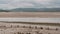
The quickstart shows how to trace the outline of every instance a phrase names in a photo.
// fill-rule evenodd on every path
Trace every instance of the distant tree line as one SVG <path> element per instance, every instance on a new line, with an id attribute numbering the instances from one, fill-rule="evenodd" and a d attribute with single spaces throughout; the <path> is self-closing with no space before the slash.
<path id="1" fill-rule="evenodd" d="M 11 12 L 8 10 L 0 10 L 0 12 Z"/>

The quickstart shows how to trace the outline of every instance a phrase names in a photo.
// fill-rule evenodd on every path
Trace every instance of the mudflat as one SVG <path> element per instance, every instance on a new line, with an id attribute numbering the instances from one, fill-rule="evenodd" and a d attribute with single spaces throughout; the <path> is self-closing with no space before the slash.
<path id="1" fill-rule="evenodd" d="M 60 12 L 0 12 L 0 17 L 35 17 L 46 18 L 59 18 L 60 16 Z"/>

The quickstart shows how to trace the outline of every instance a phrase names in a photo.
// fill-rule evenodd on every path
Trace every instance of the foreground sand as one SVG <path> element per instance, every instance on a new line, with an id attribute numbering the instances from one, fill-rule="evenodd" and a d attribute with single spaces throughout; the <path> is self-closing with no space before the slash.
<path id="1" fill-rule="evenodd" d="M 60 34 L 60 26 L 56 26 L 44 25 L 40 25 L 34 24 L 30 24 L 18 23 L 12 23 L 0 22 L 0 34 Z"/>
<path id="2" fill-rule="evenodd" d="M 58 17 L 56 18 L 60 18 L 60 12 L 0 12 L 0 17 L 38 17 L 47 18 L 51 18 L 49 17 L 53 18 L 51 17 L 55 18 Z"/>

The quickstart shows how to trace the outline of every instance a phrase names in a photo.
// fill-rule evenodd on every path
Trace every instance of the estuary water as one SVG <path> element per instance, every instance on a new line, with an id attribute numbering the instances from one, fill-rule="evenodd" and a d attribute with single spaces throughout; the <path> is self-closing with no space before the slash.
<path id="1" fill-rule="evenodd" d="M 54 23 L 60 23 L 60 18 L 31 18 L 27 17 L 29 18 L 0 18 L 0 21 L 7 21 L 11 22 L 9 21 L 14 22 L 14 21 L 17 22 L 43 22 Z"/>

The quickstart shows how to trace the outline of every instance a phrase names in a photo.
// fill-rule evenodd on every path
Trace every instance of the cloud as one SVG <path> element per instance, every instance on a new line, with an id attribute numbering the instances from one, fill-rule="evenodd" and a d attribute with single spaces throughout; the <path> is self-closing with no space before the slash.
<path id="1" fill-rule="evenodd" d="M 0 0 L 0 8 L 4 9 L 8 9 L 19 8 L 60 8 L 60 0 Z"/>

